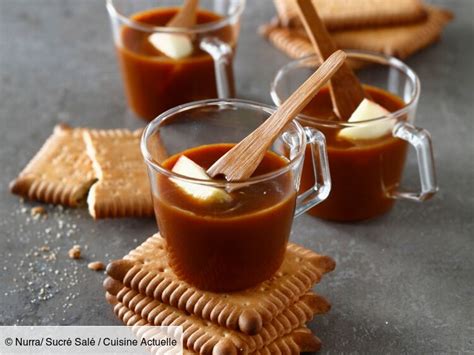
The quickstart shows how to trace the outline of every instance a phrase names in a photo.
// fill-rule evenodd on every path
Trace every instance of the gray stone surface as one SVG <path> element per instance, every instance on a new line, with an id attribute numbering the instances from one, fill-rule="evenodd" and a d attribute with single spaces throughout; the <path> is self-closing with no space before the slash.
<path id="1" fill-rule="evenodd" d="M 472 110 L 473 98 L 473 0 L 445 1 L 445 5 L 455 11 L 456 19 L 447 29 L 441 42 L 407 60 L 421 78 L 422 92 L 417 123 L 432 132 L 441 191 L 433 200 L 423 204 L 399 202 L 390 214 L 371 221 L 355 224 L 328 223 L 304 215 L 295 222 L 292 239 L 310 248 L 334 257 L 338 264 L 336 271 L 323 280 L 316 290 L 333 302 L 331 313 L 313 320 L 311 327 L 322 340 L 326 353 L 449 353 L 474 352 L 473 255 L 474 220 L 473 212 L 474 150 Z M 37 203 L 19 203 L 18 198 L 9 194 L 8 184 L 48 137 L 55 123 L 61 121 L 76 125 L 96 127 L 137 127 L 141 124 L 127 112 L 113 49 L 107 15 L 102 1 L 86 0 L 0 0 L 0 254 L 0 324 L 55 324 L 98 325 L 118 324 L 104 299 L 101 284 L 104 274 L 87 270 L 86 263 L 93 260 L 107 260 L 120 257 L 156 230 L 155 221 L 135 219 L 92 221 L 84 210 L 62 212 L 48 206 L 49 218 L 37 221 L 29 219 L 29 208 Z M 273 15 L 271 1 L 250 1 L 244 17 L 236 65 L 238 91 L 241 97 L 270 103 L 269 84 L 277 69 L 289 60 L 256 35 L 257 25 Z M 67 251 L 74 244 L 88 246 L 83 260 L 76 262 L 67 258 Z M 416 185 L 414 172 L 406 178 L 408 184 Z M 46 243 L 52 249 L 48 252 L 38 249 Z M 411 158 L 406 169 L 413 171 L 415 166 Z M 52 253 L 56 254 L 56 260 L 43 259 Z"/>

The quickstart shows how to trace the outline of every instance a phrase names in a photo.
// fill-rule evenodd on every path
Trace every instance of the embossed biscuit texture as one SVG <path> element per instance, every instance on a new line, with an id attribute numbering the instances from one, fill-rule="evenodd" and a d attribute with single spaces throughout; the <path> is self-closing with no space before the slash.
<path id="1" fill-rule="evenodd" d="M 291 305 L 278 315 L 270 323 L 266 323 L 258 334 L 252 336 L 224 328 L 195 316 L 153 299 L 128 288 L 124 287 L 117 292 L 117 288 L 118 281 L 109 281 L 105 280 L 104 285 L 110 294 L 116 293 L 116 300 L 153 325 L 174 326 L 183 326 L 184 342 L 188 348 L 198 352 L 206 352 L 215 348 L 220 348 L 224 342 L 230 348 L 248 353 L 258 350 L 284 335 L 302 326 L 313 318 L 314 314 L 326 313 L 330 308 L 329 303 L 322 297 L 313 293 L 308 293 L 302 296 L 301 299 Z"/>
<path id="2" fill-rule="evenodd" d="M 207 292 L 195 288 L 177 278 L 168 265 L 165 240 L 157 233 L 128 254 L 124 259 L 111 262 L 106 269 L 109 276 L 141 294 L 227 328 L 237 330 L 251 335 L 259 332 L 265 324 L 270 322 L 280 313 L 291 304 L 295 302 L 321 279 L 322 275 L 334 269 L 335 263 L 332 259 L 326 256 L 322 256 L 299 246 L 290 243 L 282 265 L 277 273 L 270 279 L 253 288 L 243 291 L 226 294 Z"/>
<path id="3" fill-rule="evenodd" d="M 140 149 L 141 130 L 131 131 L 124 129 L 114 130 L 92 130 L 84 132 L 84 139 L 89 157 L 93 161 L 93 165 L 98 181 L 92 186 L 87 200 L 90 214 L 95 218 L 128 217 L 141 217 L 153 215 L 153 208 L 149 183 L 146 168 Z"/>
<path id="4" fill-rule="evenodd" d="M 315 336 L 306 327 L 301 327 L 292 331 L 288 334 L 278 338 L 257 350 L 250 353 L 264 355 L 271 354 L 280 354 L 284 355 L 297 354 L 303 352 L 318 351 L 321 346 L 321 341 Z M 132 327 L 132 332 L 138 336 L 144 336 L 143 331 L 141 334 L 140 326 L 153 325 L 114 298 L 114 296 L 109 295 L 114 306 L 114 312 L 119 319 L 126 325 Z M 249 352 L 244 349 L 236 349 L 228 338 L 212 346 L 212 342 L 208 341 L 210 344 L 204 343 L 199 351 L 193 350 L 193 348 L 188 348 L 186 338 L 184 342 L 185 349 L 184 354 L 193 354 L 197 353 L 204 354 L 235 354 L 239 353 L 244 354 L 248 354 Z M 152 354 L 158 353 L 160 349 L 150 348 Z M 204 342 L 200 339 L 196 339 L 196 342 Z"/>
<path id="5" fill-rule="evenodd" d="M 340 48 L 349 48 L 376 51 L 401 58 L 406 58 L 416 52 L 438 41 L 445 26 L 452 20 L 453 16 L 451 12 L 441 8 L 433 6 L 427 6 L 427 19 L 421 22 L 403 26 L 388 27 L 373 29 L 362 29 L 355 31 L 344 31 L 340 33 L 334 33 L 334 39 Z"/>
<path id="6" fill-rule="evenodd" d="M 347 48 L 365 50 L 369 50 L 399 57 L 403 59 L 438 40 L 443 29 L 451 20 L 453 16 L 449 11 L 433 6 L 426 7 L 427 18 L 423 21 L 407 25 L 372 28 L 365 28 L 350 30 L 344 30 L 331 33 L 333 39 L 339 48 Z M 314 50 L 308 38 L 302 29 L 298 29 L 282 27 L 274 23 L 262 26 L 259 30 L 260 34 L 271 42 L 275 47 L 283 52 L 290 57 L 295 59 L 314 54 Z M 358 63 L 351 63 L 353 67 L 358 67 Z"/>
<path id="7" fill-rule="evenodd" d="M 34 157 L 27 165 L 15 180 L 10 183 L 11 192 L 26 198 L 43 202 L 74 207 L 79 206 L 85 198 L 89 188 L 95 180 L 95 176 L 91 161 L 86 153 L 82 135 L 85 129 L 73 128 L 63 124 L 55 127 L 53 133 Z"/>
<path id="8" fill-rule="evenodd" d="M 395 7 L 394 3 L 386 0 L 360 0 L 356 1 L 346 0 L 312 0 L 316 7 L 321 18 L 329 30 L 339 30 L 351 28 L 397 25 L 404 25 L 414 22 L 421 21 L 425 18 L 426 13 L 421 0 L 398 0 Z M 284 24 L 290 26 L 300 26 L 301 23 L 296 5 L 295 0 L 273 0 L 279 17 Z"/>
<path id="9" fill-rule="evenodd" d="M 312 55 L 316 54 L 314 48 L 305 35 L 301 35 L 298 31 L 292 29 L 281 27 L 274 23 L 263 25 L 259 28 L 259 33 L 277 48 L 291 58 L 297 59 Z"/>

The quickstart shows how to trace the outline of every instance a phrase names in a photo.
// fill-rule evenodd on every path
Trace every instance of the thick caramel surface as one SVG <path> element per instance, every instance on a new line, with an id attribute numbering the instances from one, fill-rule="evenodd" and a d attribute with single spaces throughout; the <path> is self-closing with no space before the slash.
<path id="1" fill-rule="evenodd" d="M 309 211 L 311 215 L 331 220 L 342 221 L 355 221 L 370 218 L 388 211 L 392 206 L 395 200 L 390 197 L 390 192 L 397 188 L 401 179 L 407 150 L 407 143 L 389 134 L 379 138 L 365 141 L 352 141 L 338 137 L 340 130 L 329 123 L 327 125 L 305 121 L 301 125 L 311 126 L 323 132 L 326 137 L 330 170 L 332 182 L 332 187 L 329 198 Z M 324 87 L 303 111 L 306 115 L 320 119 L 331 121 L 335 120 L 330 97 L 329 90 Z M 401 99 L 383 90 L 369 86 L 364 86 L 365 91 L 370 95 L 371 99 L 391 112 L 401 109 L 404 105 Z M 314 184 L 314 180 L 311 151 L 307 148 L 301 185 L 301 190 L 306 190 Z"/>
<path id="2" fill-rule="evenodd" d="M 245 289 L 271 277 L 281 264 L 291 229 L 296 200 L 296 192 L 291 172 L 287 172 L 277 177 L 244 187 L 230 193 L 232 200 L 223 202 L 201 201 L 191 196 L 178 187 L 172 179 L 163 175 L 159 176 L 154 200 L 157 219 L 161 234 L 167 241 L 170 264 L 179 277 L 202 289 L 223 292 Z M 205 168 L 209 167 L 220 157 L 231 148 L 232 144 L 216 144 L 191 149 L 171 157 L 164 162 L 163 166 L 171 170 L 178 158 L 182 154 Z M 273 153 L 268 152 L 254 175 L 260 175 L 275 171 L 287 165 L 288 160 Z"/>

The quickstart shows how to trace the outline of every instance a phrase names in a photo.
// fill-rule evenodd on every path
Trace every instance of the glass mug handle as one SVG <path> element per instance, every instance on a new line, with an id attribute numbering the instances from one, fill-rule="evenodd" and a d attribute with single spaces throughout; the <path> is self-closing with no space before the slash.
<path id="1" fill-rule="evenodd" d="M 328 197 L 331 189 L 331 181 L 328 160 L 325 136 L 319 131 L 313 128 L 307 127 L 304 128 L 308 143 L 311 147 L 311 154 L 315 183 L 313 187 L 298 195 L 296 204 L 295 217 L 299 216 L 323 201 Z M 306 156 L 305 159 L 310 158 Z"/>
<path id="2" fill-rule="evenodd" d="M 218 98 L 230 98 L 235 96 L 233 84 L 232 58 L 233 54 L 232 47 L 228 44 L 215 37 L 204 37 L 200 43 L 200 48 L 210 54 L 214 61 L 215 74 Z"/>
<path id="3" fill-rule="evenodd" d="M 429 132 L 423 129 L 414 126 L 406 122 L 399 122 L 394 127 L 392 132 L 393 136 L 401 139 L 407 142 L 415 148 L 416 152 L 421 188 L 421 192 L 398 191 L 394 192 L 391 196 L 397 199 L 407 199 L 421 202 L 430 198 L 438 191 L 434 163 L 431 138 Z"/>

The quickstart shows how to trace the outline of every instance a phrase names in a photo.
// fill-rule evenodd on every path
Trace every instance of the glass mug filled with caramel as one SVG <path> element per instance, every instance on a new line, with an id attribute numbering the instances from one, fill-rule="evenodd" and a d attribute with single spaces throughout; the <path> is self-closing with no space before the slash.
<path id="1" fill-rule="evenodd" d="M 187 102 L 218 97 L 225 98 L 234 96 L 234 86 L 232 62 L 238 38 L 241 14 L 245 5 L 245 0 L 201 0 L 196 15 L 196 24 L 190 28 L 171 27 L 166 25 L 179 11 L 183 1 L 161 0 L 107 0 L 107 7 L 112 26 L 113 36 L 129 106 L 133 112 L 141 118 L 149 121 L 168 109 Z"/>
<path id="2" fill-rule="evenodd" d="M 162 236 L 166 239 L 170 265 L 177 276 L 199 288 L 219 292 L 228 292 L 251 287 L 271 277 L 282 263 L 294 217 L 300 215 L 325 199 L 331 190 L 324 136 L 314 128 L 304 128 L 295 121 L 288 125 L 266 154 L 252 177 L 244 181 L 228 182 L 224 179 L 210 180 L 206 173 L 207 169 L 233 146 L 253 131 L 274 112 L 274 108 L 242 100 L 205 100 L 179 106 L 160 115 L 147 126 L 142 137 L 141 150 L 148 167 L 157 222 Z M 298 194 L 304 155 L 307 146 L 312 155 L 307 154 L 307 158 L 315 162 L 314 184 L 305 192 Z"/>
<path id="3" fill-rule="evenodd" d="M 413 126 L 420 92 L 419 79 L 412 69 L 396 58 L 366 52 L 348 51 L 348 60 L 360 69 L 355 72 L 364 88 L 366 96 L 371 101 L 365 100 L 347 121 L 339 121 L 333 111 L 329 88 L 323 88 L 303 111 L 298 120 L 302 126 L 317 128 L 326 136 L 332 183 L 331 193 L 325 201 L 311 210 L 309 214 L 325 219 L 339 221 L 359 221 L 380 215 L 391 209 L 396 199 L 405 199 L 423 201 L 433 196 L 437 190 L 430 135 L 426 130 Z M 312 56 L 291 62 L 279 70 L 272 84 L 271 95 L 275 104 L 279 105 L 313 72 L 319 61 L 316 57 Z M 400 186 L 409 144 L 416 149 L 421 186 L 421 192 L 411 192 L 403 191 Z M 301 188 L 305 189 L 313 184 L 311 159 L 306 159 L 303 170 Z"/>

